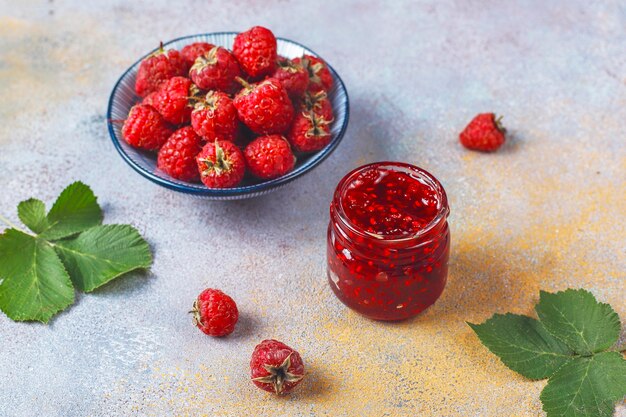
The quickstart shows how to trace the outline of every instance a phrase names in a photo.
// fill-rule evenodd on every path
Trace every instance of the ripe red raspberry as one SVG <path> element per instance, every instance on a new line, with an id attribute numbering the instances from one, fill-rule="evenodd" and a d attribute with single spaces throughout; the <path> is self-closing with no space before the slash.
<path id="1" fill-rule="evenodd" d="M 265 134 L 282 133 L 287 130 L 293 118 L 294 110 L 291 102 L 285 89 L 279 81 L 273 78 L 269 78 L 257 84 L 247 84 L 243 79 L 238 80 L 245 86 L 234 98 L 233 103 L 237 110 L 239 119 L 249 127 L 254 132 L 258 134 Z"/>
<path id="2" fill-rule="evenodd" d="M 165 120 L 173 124 L 184 124 L 190 122 L 192 108 L 193 108 L 194 99 L 199 93 L 198 87 L 193 84 L 191 80 L 185 77 L 176 76 L 162 83 L 154 97 L 150 100 Z"/>
<path id="3" fill-rule="evenodd" d="M 171 135 L 159 151 L 158 155 L 157 164 L 158 168 L 174 178 L 184 181 L 196 181 L 200 178 L 197 166 L 196 157 L 202 149 L 202 142 L 200 137 L 196 134 L 191 126 L 187 126 L 179 129 Z"/>
<path id="4" fill-rule="evenodd" d="M 157 90 L 161 83 L 175 76 L 186 76 L 189 67 L 178 51 L 172 49 L 165 51 L 161 43 L 160 49 L 155 52 L 144 59 L 140 65 L 137 73 L 135 85 L 135 91 L 140 97 L 144 97 L 150 93 Z"/>
<path id="5" fill-rule="evenodd" d="M 134 147 L 149 150 L 158 150 L 167 140 L 174 130 L 152 106 L 143 104 L 139 104 L 132 107 L 126 120 L 122 128 L 122 134 L 127 143 Z"/>
<path id="6" fill-rule="evenodd" d="M 269 29 L 259 26 L 255 26 L 248 30 L 237 35 L 234 41 L 233 49 L 233 53 L 239 62 L 243 70 L 251 77 L 255 79 L 271 74 L 274 70 L 276 64 L 277 52 L 277 42 L 275 37 Z"/>
<path id="7" fill-rule="evenodd" d="M 262 179 L 271 179 L 279 177 L 293 170 L 295 165 L 296 159 L 288 143 L 285 138 L 279 135 L 260 136 L 250 142 L 245 148 L 244 153 L 247 165 L 251 173 L 255 176 Z"/>
<path id="8" fill-rule="evenodd" d="M 483 113 L 476 116 L 466 127 L 461 133 L 459 137 L 462 145 L 469 149 L 487 152 L 491 152 L 497 150 L 505 141 L 505 130 L 501 123 L 502 117 L 496 119 L 494 113 Z"/>
<path id="9" fill-rule="evenodd" d="M 212 49 L 214 45 L 204 42 L 195 42 L 182 48 L 181 51 L 182 58 L 183 58 L 189 67 L 191 67 L 199 56 L 204 54 Z"/>
<path id="10" fill-rule="evenodd" d="M 194 109 L 191 114 L 191 122 L 193 127 L 198 134 L 208 141 L 212 141 L 219 139 L 234 141 L 238 126 L 237 110 L 234 106 L 232 101 L 225 92 L 211 91 L 206 94 L 204 99 L 196 103 Z"/>
<path id="11" fill-rule="evenodd" d="M 202 182 L 209 188 L 227 188 L 236 186 L 243 178 L 245 173 L 245 162 L 244 157 L 241 151 L 233 142 L 222 140 L 217 140 L 206 144 L 196 159 Z"/>
<path id="12" fill-rule="evenodd" d="M 292 348 L 277 340 L 270 339 L 264 340 L 256 346 L 252 354 L 250 363 L 251 375 L 251 379 L 256 386 L 263 390 L 277 394 L 285 394 L 290 392 L 300 383 L 304 376 L 304 365 L 300 354 Z"/>
<path id="13" fill-rule="evenodd" d="M 294 62 L 300 64 L 308 71 L 309 77 L 309 81 L 308 90 L 312 92 L 323 90 L 329 91 L 333 85 L 333 77 L 324 61 L 322 59 L 309 55 L 304 55 L 303 57 L 294 59 Z"/>
<path id="14" fill-rule="evenodd" d="M 231 53 L 224 48 L 216 46 L 196 59 L 190 70 L 189 74 L 194 83 L 200 88 L 204 90 L 217 90 L 230 93 L 235 91 L 238 87 L 235 78 L 241 75 L 239 64 Z"/>
<path id="15" fill-rule="evenodd" d="M 334 119 L 332 105 L 325 91 L 321 90 L 315 93 L 306 92 L 299 102 L 299 108 L 300 112 L 312 112 L 319 116 L 323 117 L 327 121 L 333 121 Z"/>
<path id="16" fill-rule="evenodd" d="M 192 311 L 193 317 L 193 323 L 203 332 L 208 335 L 219 337 L 225 336 L 233 332 L 238 319 L 238 310 L 235 302 L 232 298 L 221 291 L 216 289 L 205 289 L 197 298 L 194 302 Z"/>
<path id="17" fill-rule="evenodd" d="M 288 134 L 287 139 L 295 151 L 305 153 L 320 150 L 330 142 L 332 137 L 329 126 L 330 122 L 312 112 L 304 112 L 297 115 Z"/>
<path id="18" fill-rule="evenodd" d="M 282 83 L 290 97 L 295 98 L 301 97 L 307 89 L 309 81 L 308 72 L 299 64 L 295 63 L 289 59 L 278 55 L 277 62 L 277 66 L 271 77 L 277 79 Z"/>

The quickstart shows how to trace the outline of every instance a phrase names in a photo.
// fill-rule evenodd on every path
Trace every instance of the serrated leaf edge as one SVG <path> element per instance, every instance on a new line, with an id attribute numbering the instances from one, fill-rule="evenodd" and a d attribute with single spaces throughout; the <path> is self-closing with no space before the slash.
<path id="1" fill-rule="evenodd" d="M 72 281 L 75 287 L 79 287 L 82 292 L 90 293 L 117 278 L 128 273 L 142 269 L 148 271 L 149 271 L 153 261 L 153 254 L 150 246 L 141 233 L 133 226 L 129 224 L 105 224 L 103 225 L 94 226 L 81 232 L 81 234 L 97 227 L 108 226 L 117 226 L 131 229 L 133 231 L 141 238 L 143 244 L 146 246 L 149 258 L 145 264 L 139 265 L 133 268 L 115 275 L 104 281 L 99 285 L 90 289 L 82 288 Z M 64 250 L 78 254 L 82 256 L 93 257 L 84 253 L 75 251 L 61 245 L 58 242 L 53 245 L 56 253 L 63 263 L 62 257 L 58 255 L 57 248 L 59 245 Z M 110 264 L 112 264 L 109 260 L 103 260 Z"/>
<path id="2" fill-rule="evenodd" d="M 69 303 L 55 310 L 50 310 L 48 317 L 44 315 L 40 318 L 36 317 L 31 317 L 25 314 L 13 315 L 0 307 L 0 310 L 8 317 L 14 321 L 36 321 L 45 324 L 49 323 L 50 319 L 60 312 L 65 310 L 75 303 L 76 298 L 74 285 L 65 266 L 51 243 L 44 239 L 29 234 L 14 228 L 4 230 L 0 237 L 3 236 L 7 231 L 11 230 L 28 235 L 37 241 L 47 245 L 51 247 L 55 257 L 56 256 L 63 271 L 66 275 L 69 282 L 73 290 L 72 298 Z M 0 279 L 0 286 L 2 285 L 5 279 Z M 34 265 L 36 265 L 35 261 Z"/>
<path id="3" fill-rule="evenodd" d="M 557 296 L 561 294 L 578 292 L 585 293 L 591 296 L 598 305 L 609 307 L 613 313 L 617 318 L 621 328 L 622 324 L 621 319 L 613 307 L 608 303 L 604 303 L 598 300 L 592 292 L 583 288 L 570 288 L 552 293 L 540 289 L 540 295 L 539 302 L 535 305 L 534 310 L 538 316 L 538 320 L 542 322 L 541 318 L 537 309 L 544 295 Z M 590 357 L 598 353 L 608 351 L 610 347 L 602 349 L 590 350 L 591 354 L 581 354 L 577 352 L 579 356 Z M 565 344 L 571 349 L 575 351 L 567 342 L 557 335 L 556 335 L 545 326 L 543 326 L 546 331 L 555 338 Z M 574 330 L 578 330 L 573 325 L 573 323 L 569 323 Z M 615 346 L 619 341 L 619 335 L 617 341 L 611 346 Z M 561 311 L 557 310 L 562 317 L 565 318 Z M 586 340 L 584 344 L 587 344 Z"/>
<path id="4" fill-rule="evenodd" d="M 67 190 L 71 187 L 75 186 L 80 185 L 84 186 L 93 196 L 95 200 L 95 204 L 100 208 L 99 223 L 101 225 L 104 218 L 104 214 L 102 209 L 98 202 L 98 198 L 90 186 L 79 180 L 66 186 L 57 197 L 55 201 L 48 212 L 47 211 L 46 217 L 49 223 L 46 229 L 39 233 L 39 235 L 44 235 L 47 231 L 51 229 L 58 224 L 59 221 L 51 222 L 49 218 L 50 212 L 54 209 L 62 195 Z M 71 237 L 75 237 L 84 231 L 89 229 L 85 229 L 85 230 L 74 233 L 70 235 L 57 238 L 49 238 L 41 237 L 50 242 L 54 242 Z"/>
<path id="5" fill-rule="evenodd" d="M 588 360 L 588 365 L 585 371 L 585 376 L 582 380 L 583 382 L 588 374 L 590 368 L 595 356 L 600 353 L 609 353 L 613 351 L 606 350 L 601 352 L 597 352 L 589 356 L 578 356 L 574 357 L 569 361 L 565 363 L 556 370 L 548 379 L 548 384 L 553 376 L 557 374 L 561 369 L 575 360 Z M 562 414 L 558 415 L 551 415 L 549 410 L 545 408 L 546 406 L 544 402 L 544 392 L 548 385 L 546 385 L 542 390 L 539 397 L 542 404 L 542 410 L 546 412 L 548 417 L 562 417 Z M 613 410 L 614 414 L 616 404 L 621 400 L 618 398 L 614 400 L 609 400 L 612 404 Z M 577 391 L 576 394 L 577 396 L 582 387 L 582 382 Z M 573 399 L 568 405 L 568 409 L 573 402 Z M 625 360 L 623 356 L 622 354 L 622 360 Z M 614 352 L 619 354 L 621 352 Z"/>
<path id="6" fill-rule="evenodd" d="M 478 333 L 475 328 L 479 326 L 483 325 L 496 316 L 500 316 L 517 315 L 513 313 L 507 313 L 503 314 L 495 313 L 493 315 L 482 323 L 478 324 L 471 323 L 467 321 L 465 322 L 474 332 L 483 346 L 499 359 L 502 364 L 508 369 L 530 380 L 537 381 L 546 379 L 555 373 L 572 359 L 578 356 L 572 352 L 572 355 L 566 355 L 555 352 L 539 352 L 527 349 L 521 346 L 510 344 L 513 346 L 525 351 L 536 354 L 547 355 L 566 358 L 569 360 L 554 370 L 554 371 L 550 376 L 541 378 L 530 378 L 511 368 L 506 364 L 502 358 L 489 347 Z M 538 321 L 541 324 L 539 320 L 533 319 L 532 317 L 524 315 L 518 315 Z M 562 343 L 563 343 L 560 339 L 556 339 Z"/>

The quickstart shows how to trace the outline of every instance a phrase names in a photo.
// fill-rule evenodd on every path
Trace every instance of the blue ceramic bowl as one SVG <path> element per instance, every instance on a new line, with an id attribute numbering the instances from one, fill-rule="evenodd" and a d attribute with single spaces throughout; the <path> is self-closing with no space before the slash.
<path id="1" fill-rule="evenodd" d="M 109 100 L 107 116 L 109 132 L 114 145 L 124 160 L 136 171 L 149 180 L 167 188 L 198 197 L 216 200 L 241 199 L 262 195 L 279 188 L 309 172 L 331 154 L 339 144 L 347 128 L 349 117 L 349 101 L 345 85 L 333 68 L 328 66 L 334 78 L 334 88 L 328 92 L 333 106 L 335 118 L 331 126 L 332 140 L 326 147 L 316 153 L 299 156 L 294 170 L 284 176 L 271 180 L 259 182 L 247 177 L 240 186 L 232 188 L 216 189 L 207 188 L 203 184 L 186 182 L 175 179 L 160 171 L 156 165 L 156 154 L 133 148 L 124 141 L 121 133 L 122 125 L 111 121 L 125 120 L 131 107 L 141 99 L 134 93 L 135 77 L 142 58 L 125 71 L 115 85 Z M 185 36 L 163 44 L 168 49 L 180 49 L 188 44 L 203 41 L 230 49 L 237 32 L 223 32 Z M 278 54 L 290 58 L 296 58 L 306 53 L 315 56 L 319 56 L 306 47 L 290 40 L 277 38 Z"/>

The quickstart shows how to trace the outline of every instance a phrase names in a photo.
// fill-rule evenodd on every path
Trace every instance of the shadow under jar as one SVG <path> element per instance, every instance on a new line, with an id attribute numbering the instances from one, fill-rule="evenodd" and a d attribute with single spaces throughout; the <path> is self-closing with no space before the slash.
<path id="1" fill-rule="evenodd" d="M 378 320 L 403 320 L 418 314 L 431 305 L 439 298 L 446 284 L 450 243 L 450 235 L 447 220 L 449 209 L 445 191 L 437 179 L 424 170 L 410 164 L 395 162 L 380 162 L 360 167 L 347 174 L 338 184 L 330 208 L 327 254 L 329 283 L 336 296 L 347 306 L 370 318 Z"/>

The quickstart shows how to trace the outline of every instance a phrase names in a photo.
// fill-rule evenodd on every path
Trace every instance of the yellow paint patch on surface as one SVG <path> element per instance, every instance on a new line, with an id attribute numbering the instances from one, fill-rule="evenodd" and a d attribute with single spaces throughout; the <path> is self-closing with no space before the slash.
<path id="1" fill-rule="evenodd" d="M 306 379 L 292 396 L 276 398 L 256 390 L 247 380 L 245 357 L 238 361 L 242 367 L 233 372 L 212 365 L 198 370 L 178 369 L 171 373 L 154 373 L 154 383 L 147 389 L 177 392 L 161 403 L 139 408 L 146 414 L 166 409 L 180 416 L 195 415 L 204 411 L 210 416 L 243 415 L 264 415 L 269 412 L 279 415 L 353 416 L 467 416 L 470 409 L 477 416 L 509 416 L 530 417 L 542 414 L 539 396 L 546 381 L 529 381 L 508 369 L 480 343 L 464 321 L 481 322 L 496 312 L 510 311 L 531 315 L 540 289 L 557 290 L 573 286 L 593 288 L 599 280 L 607 282 L 624 276 L 617 262 L 605 262 L 598 268 L 595 238 L 585 240 L 584 236 L 604 236 L 604 249 L 610 253 L 619 249 L 619 239 L 609 212 L 626 210 L 625 201 L 609 186 L 596 186 L 583 190 L 574 190 L 566 215 L 547 219 L 539 215 L 541 210 L 564 187 L 558 180 L 548 180 L 528 194 L 528 199 L 536 214 L 529 223 L 510 227 L 507 220 L 491 218 L 471 226 L 466 223 L 455 230 L 449 283 L 441 299 L 427 311 L 414 319 L 398 323 L 373 322 L 343 308 L 338 317 L 329 317 L 326 311 L 311 310 L 303 329 L 313 329 L 295 337 L 294 346 L 300 346 L 308 370 Z M 623 288 L 600 295 L 603 300 L 612 303 L 622 317 L 626 316 Z M 328 292 L 313 288 L 315 306 L 331 302 Z M 254 299 L 260 302 L 268 294 L 257 294 Z M 307 346 L 315 344 L 309 355 Z"/>

